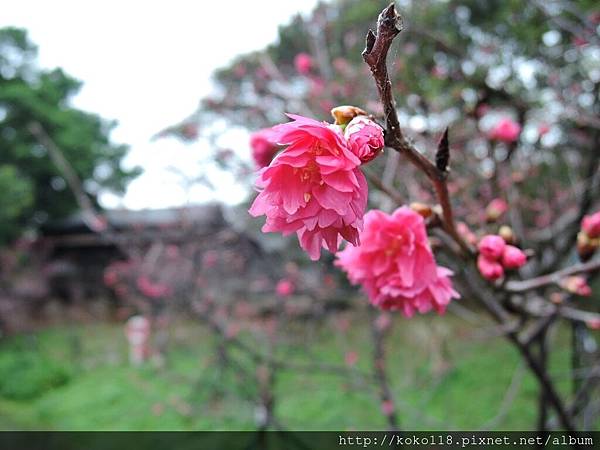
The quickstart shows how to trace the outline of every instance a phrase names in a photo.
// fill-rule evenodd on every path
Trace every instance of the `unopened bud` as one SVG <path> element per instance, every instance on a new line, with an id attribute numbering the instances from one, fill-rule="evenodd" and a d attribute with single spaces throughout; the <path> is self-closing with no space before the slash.
<path id="1" fill-rule="evenodd" d="M 514 244 L 516 241 L 516 239 L 513 231 L 512 228 L 506 225 L 502 225 L 499 229 L 498 233 L 504 240 L 507 244 Z"/>
<path id="2" fill-rule="evenodd" d="M 570 276 L 561 280 L 560 285 L 565 290 L 574 294 L 582 296 L 590 296 L 592 291 L 585 278 L 581 276 Z"/>
<path id="3" fill-rule="evenodd" d="M 361 116 L 367 116 L 368 114 L 363 110 L 357 107 L 348 105 L 344 105 L 342 106 L 338 106 L 332 109 L 331 112 L 332 115 L 335 120 L 335 125 L 345 125 L 349 123 L 354 117 Z"/>
<path id="4" fill-rule="evenodd" d="M 577 236 L 577 249 L 579 256 L 582 261 L 586 261 L 590 259 L 593 255 L 598 247 L 597 243 L 596 240 L 591 239 L 585 231 L 580 231 Z"/>
<path id="5" fill-rule="evenodd" d="M 410 204 L 410 208 L 414 211 L 418 213 L 420 215 L 425 218 L 429 218 L 433 213 L 432 207 L 429 205 L 422 203 L 418 202 L 414 202 Z"/>
<path id="6" fill-rule="evenodd" d="M 508 205 L 505 200 L 500 198 L 496 198 L 491 201 L 486 209 L 486 220 L 489 222 L 494 222 L 500 218 L 508 209 Z"/>

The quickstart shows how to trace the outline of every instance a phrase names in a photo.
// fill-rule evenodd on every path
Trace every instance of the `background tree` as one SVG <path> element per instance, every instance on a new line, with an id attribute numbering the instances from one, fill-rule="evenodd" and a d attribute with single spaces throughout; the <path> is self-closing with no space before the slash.
<path id="1" fill-rule="evenodd" d="M 512 2 L 465 1 L 399 2 L 402 15 L 410 20 L 387 55 L 392 88 L 398 100 L 395 105 L 389 97 L 383 104 L 399 116 L 400 127 L 408 140 L 385 142 L 405 157 L 391 150 L 364 169 L 375 194 L 370 196 L 371 206 L 386 210 L 415 201 L 450 205 L 439 194 L 441 184 L 449 194 L 455 212 L 444 216 L 445 229 L 465 251 L 487 234 L 503 234 L 503 238 L 527 250 L 530 262 L 520 270 L 506 274 L 505 282 L 482 284 L 477 271 L 456 263 L 456 245 L 448 244 L 448 235 L 432 233 L 441 260 L 457 272 L 456 283 L 467 298 L 477 300 L 506 326 L 510 319 L 522 320 L 519 331 L 505 331 L 540 380 L 539 430 L 549 427 L 549 397 L 565 429 L 575 428 L 575 419 L 587 424 L 594 413 L 579 414 L 590 405 L 577 403 L 591 392 L 574 386 L 575 398 L 569 406 L 557 396 L 547 371 L 551 360 L 549 333 L 557 318 L 565 318 L 573 325 L 573 373 L 583 369 L 581 359 L 597 360 L 597 355 L 582 355 L 582 339 L 595 340 L 584 327 L 597 328 L 596 315 L 578 311 L 575 318 L 565 316 L 578 297 L 593 291 L 569 285 L 568 274 L 597 271 L 598 260 L 586 266 L 572 266 L 578 260 L 576 241 L 583 217 L 598 208 L 600 153 L 598 149 L 600 67 L 598 63 L 600 13 L 592 1 Z M 400 129 L 389 122 L 391 114 L 384 115 L 368 66 L 360 59 L 366 34 L 384 3 L 342 0 L 319 5 L 309 18 L 298 17 L 280 29 L 278 42 L 264 50 L 244 56 L 215 74 L 216 94 L 204 100 L 192 118 L 205 126 L 213 118 L 254 129 L 285 121 L 284 111 L 327 120 L 331 107 L 350 103 L 365 109 L 386 126 L 389 140 Z M 432 161 L 439 137 L 448 126 L 451 131 L 452 164 L 449 179 L 434 174 L 436 167 L 418 163 L 418 149 Z M 577 279 L 578 283 L 594 282 L 594 274 Z M 595 302 L 588 302 L 584 308 L 597 309 Z M 586 372 L 585 379 L 598 379 L 595 375 Z M 455 230 L 452 218 L 462 221 Z M 407 159 L 423 170 L 415 171 Z M 382 75 L 373 74 L 381 86 Z"/>
<path id="2" fill-rule="evenodd" d="M 127 182 L 139 173 L 139 169 L 125 170 L 119 164 L 129 148 L 125 145 L 117 145 L 110 142 L 109 135 L 116 123 L 106 121 L 98 116 L 69 106 L 69 101 L 82 84 L 59 69 L 45 70 L 36 67 L 37 48 L 29 41 L 25 31 L 14 28 L 0 29 L 0 242 L 6 242 L 18 236 L 24 227 L 41 225 L 48 220 L 64 217 L 77 209 L 76 199 L 68 188 L 62 172 L 51 162 L 47 150 L 31 132 L 31 124 L 37 124 L 56 145 L 83 184 L 86 192 L 95 199 L 100 189 L 110 189 L 116 192 L 122 192 Z"/>

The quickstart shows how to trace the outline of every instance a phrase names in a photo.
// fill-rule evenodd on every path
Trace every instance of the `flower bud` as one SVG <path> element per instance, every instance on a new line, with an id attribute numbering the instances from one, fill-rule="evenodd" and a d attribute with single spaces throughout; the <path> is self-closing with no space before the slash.
<path id="1" fill-rule="evenodd" d="M 458 232 L 465 240 L 466 241 L 472 245 L 476 245 L 477 243 L 477 237 L 470 229 L 466 223 L 462 222 L 458 222 L 456 226 Z"/>
<path id="2" fill-rule="evenodd" d="M 581 276 L 568 276 L 570 277 L 563 278 L 560 282 L 560 286 L 567 291 L 577 295 L 584 296 L 590 296 L 592 292 L 590 287 L 587 283 L 586 279 Z"/>
<path id="3" fill-rule="evenodd" d="M 502 265 L 507 269 L 517 269 L 525 265 L 527 261 L 527 257 L 523 251 L 516 247 L 511 245 L 506 245 L 506 246 L 502 255 Z"/>
<path id="4" fill-rule="evenodd" d="M 431 206 L 423 203 L 418 202 L 414 202 L 409 205 L 412 210 L 416 212 L 424 218 L 426 218 L 430 217 L 433 213 Z"/>
<path id="5" fill-rule="evenodd" d="M 489 280 L 495 280 L 501 278 L 504 274 L 504 270 L 501 264 L 494 260 L 489 258 L 482 254 L 479 254 L 477 261 L 477 266 L 479 271 L 483 277 Z"/>
<path id="6" fill-rule="evenodd" d="M 506 244 L 503 238 L 497 235 L 485 235 L 480 241 L 478 247 L 480 253 L 489 259 L 497 261 L 501 258 L 505 249 Z"/>
<path id="7" fill-rule="evenodd" d="M 357 116 L 350 121 L 346 127 L 345 134 L 349 147 L 356 156 L 364 163 L 369 162 L 377 156 L 383 148 L 385 144 L 384 142 L 383 129 L 373 121 L 365 116 Z"/>
<path id="8" fill-rule="evenodd" d="M 595 318 L 587 321 L 586 324 L 590 329 L 595 330 L 600 330 L 600 319 Z"/>
<path id="9" fill-rule="evenodd" d="M 516 238 L 512 229 L 512 228 L 506 225 L 504 225 L 499 228 L 498 236 L 499 234 L 504 240 L 507 244 L 513 244 L 516 242 Z"/>
<path id="10" fill-rule="evenodd" d="M 358 116 L 367 116 L 368 114 L 363 110 L 357 107 L 348 105 L 344 105 L 342 106 L 338 106 L 330 110 L 334 120 L 336 125 L 345 125 L 349 123 L 353 119 Z"/>
<path id="11" fill-rule="evenodd" d="M 508 209 L 508 205 L 504 199 L 500 198 L 494 198 L 489 204 L 486 209 L 486 220 L 489 222 L 494 222 L 500 218 Z"/>
<path id="12" fill-rule="evenodd" d="M 598 246 L 595 246 L 593 241 L 588 235 L 585 231 L 580 231 L 577 236 L 577 251 L 579 256 L 582 261 L 586 261 L 592 257 L 596 250 Z"/>
<path id="13" fill-rule="evenodd" d="M 591 239 L 600 238 L 600 211 L 593 214 L 585 216 L 582 221 L 582 229 L 588 236 Z"/>

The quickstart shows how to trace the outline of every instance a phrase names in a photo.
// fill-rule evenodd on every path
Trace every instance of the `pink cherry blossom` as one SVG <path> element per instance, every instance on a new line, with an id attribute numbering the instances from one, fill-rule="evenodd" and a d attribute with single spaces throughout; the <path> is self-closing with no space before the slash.
<path id="1" fill-rule="evenodd" d="M 485 235 L 480 241 L 478 245 L 479 252 L 483 255 L 489 259 L 494 260 L 499 260 L 502 256 L 506 246 L 504 239 L 500 236 L 496 235 Z"/>
<path id="2" fill-rule="evenodd" d="M 560 283 L 561 287 L 567 291 L 577 295 L 584 296 L 591 296 L 592 292 L 591 288 L 584 277 L 575 275 L 564 278 Z"/>
<path id="3" fill-rule="evenodd" d="M 491 200 L 486 209 L 486 217 L 488 220 L 495 221 L 506 212 L 508 208 L 508 204 L 504 199 L 500 198 L 495 198 Z"/>
<path id="4" fill-rule="evenodd" d="M 498 122 L 494 128 L 492 128 L 488 134 L 488 137 L 493 140 L 496 140 L 508 143 L 512 143 L 517 141 L 521 132 L 521 127 L 518 123 L 513 120 L 509 118 L 504 118 Z"/>
<path id="5" fill-rule="evenodd" d="M 268 166 L 277 152 L 279 147 L 274 140 L 275 135 L 271 129 L 263 129 L 253 133 L 250 137 L 250 145 L 252 152 L 252 157 L 254 160 L 257 167 L 262 168 Z"/>
<path id="6" fill-rule="evenodd" d="M 169 287 L 161 283 L 157 282 L 153 282 L 147 275 L 142 275 L 137 278 L 137 286 L 140 292 L 145 296 L 151 298 L 160 298 L 169 295 L 171 291 Z"/>
<path id="7" fill-rule="evenodd" d="M 337 253 L 336 265 L 344 270 L 352 283 L 362 285 L 372 304 L 385 310 L 401 310 L 405 316 L 410 317 L 417 311 L 423 313 L 433 309 L 442 314 L 452 298 L 458 298 L 459 294 L 453 290 L 449 277 L 451 273 L 448 269 L 437 266 L 429 245 L 423 217 L 408 207 L 401 207 L 390 215 L 378 210 L 369 211 L 364 218 L 364 230 L 360 236 L 362 244 L 358 247 L 347 246 L 344 250 Z"/>
<path id="8" fill-rule="evenodd" d="M 369 162 L 377 156 L 384 147 L 384 142 L 383 129 L 370 119 L 364 116 L 357 116 L 349 122 L 345 130 L 345 136 L 348 142 L 350 148 L 360 159 L 364 163 Z"/>
<path id="9" fill-rule="evenodd" d="M 506 245 L 504 251 L 502 255 L 502 264 L 505 269 L 516 269 L 521 267 L 527 263 L 527 257 L 523 251 L 516 247 L 511 245 Z"/>
<path id="10" fill-rule="evenodd" d="M 262 232 L 280 232 L 286 235 L 296 232 L 301 246 L 313 260 L 319 260 L 321 247 L 325 246 L 332 252 L 337 251 L 342 237 L 354 245 L 358 245 L 367 199 L 367 184 L 364 176 L 358 167 L 361 161 L 348 147 L 339 127 L 296 115 L 288 115 L 295 121 L 273 127 L 277 142 L 289 146 L 275 157 L 270 166 L 261 170 L 257 184 L 260 192 L 248 212 L 255 217 L 266 214 L 266 221 Z"/>
<path id="11" fill-rule="evenodd" d="M 286 297 L 292 295 L 295 290 L 295 286 L 293 282 L 291 280 L 287 279 L 282 279 L 277 283 L 276 288 L 276 292 L 279 296 L 284 297 Z"/>
<path id="12" fill-rule="evenodd" d="M 582 229 L 590 238 L 594 239 L 600 237 L 600 211 L 593 214 L 585 216 L 582 221 Z"/>
<path id="13" fill-rule="evenodd" d="M 595 330 L 600 330 L 600 319 L 594 318 L 587 321 L 586 324 L 590 329 Z"/>
<path id="14" fill-rule="evenodd" d="M 298 73 L 303 74 L 307 74 L 311 71 L 313 62 L 312 58 L 309 54 L 305 53 L 300 53 L 295 56 L 294 61 L 294 65 Z"/>
<path id="15" fill-rule="evenodd" d="M 483 277 L 489 280 L 495 280 L 501 278 L 504 274 L 504 270 L 502 265 L 494 259 L 489 258 L 483 254 L 480 254 L 477 259 L 477 266 L 480 273 Z"/>

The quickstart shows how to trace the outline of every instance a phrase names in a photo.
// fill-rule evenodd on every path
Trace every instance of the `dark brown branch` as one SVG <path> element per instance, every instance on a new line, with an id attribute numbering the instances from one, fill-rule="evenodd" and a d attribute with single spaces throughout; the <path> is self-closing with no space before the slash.
<path id="1" fill-rule="evenodd" d="M 369 31 L 366 38 L 366 47 L 362 54 L 364 60 L 368 65 L 374 78 L 383 107 L 386 127 L 385 134 L 386 145 L 394 149 L 403 155 L 429 178 L 433 185 L 443 212 L 443 227 L 466 254 L 474 254 L 474 250 L 458 233 L 455 226 L 450 199 L 446 183 L 447 170 L 440 170 L 426 157 L 418 151 L 415 147 L 405 136 L 400 126 L 396 110 L 392 87 L 387 68 L 387 56 L 391 45 L 394 39 L 402 30 L 402 18 L 396 10 L 395 5 L 391 3 L 379 16 L 377 24 L 377 32 Z"/>

